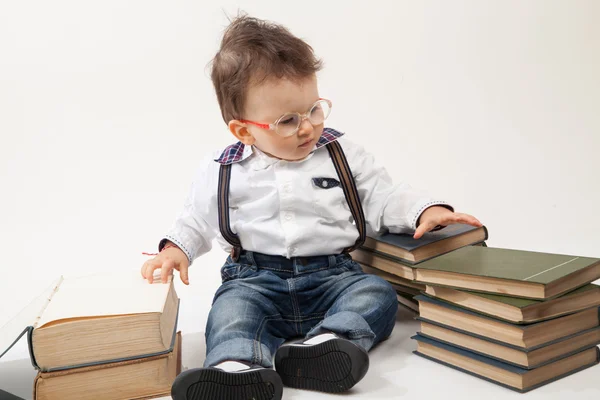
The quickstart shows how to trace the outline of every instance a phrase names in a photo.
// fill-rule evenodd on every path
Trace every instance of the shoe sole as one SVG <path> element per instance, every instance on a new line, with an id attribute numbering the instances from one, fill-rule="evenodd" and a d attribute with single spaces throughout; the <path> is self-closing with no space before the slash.
<path id="1" fill-rule="evenodd" d="M 281 400 L 283 389 L 281 379 L 275 371 L 267 368 L 249 372 L 227 372 L 214 368 L 204 368 L 185 371 L 178 375 L 173 384 L 171 394 L 174 400 L 214 400 L 218 399 L 253 400 Z"/>
<path id="2" fill-rule="evenodd" d="M 337 393 L 347 391 L 357 383 L 365 376 L 369 366 L 369 358 L 366 351 L 349 341 L 340 339 L 333 339 L 316 345 L 308 346 L 298 346 L 290 345 L 280 347 L 275 356 L 275 368 L 285 386 L 301 389 L 332 393 Z"/>

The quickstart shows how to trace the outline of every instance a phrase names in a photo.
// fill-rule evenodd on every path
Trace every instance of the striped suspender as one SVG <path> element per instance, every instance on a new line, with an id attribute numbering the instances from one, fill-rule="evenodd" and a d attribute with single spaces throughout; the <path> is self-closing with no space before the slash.
<path id="1" fill-rule="evenodd" d="M 229 213 L 229 188 L 231 176 L 231 164 L 226 165 L 222 164 L 220 168 L 220 173 L 218 187 L 218 201 L 219 223 L 220 232 L 225 240 L 232 245 L 231 256 L 234 262 L 237 262 L 242 249 L 241 248 L 241 243 L 237 235 L 232 232 L 230 228 Z"/>
<path id="2" fill-rule="evenodd" d="M 354 245 L 344 250 L 345 253 L 349 253 L 362 245 L 366 238 L 366 224 L 363 209 L 353 176 L 341 146 L 336 140 L 327 144 L 326 146 L 338 175 L 341 181 L 341 185 L 343 189 L 346 200 L 349 206 L 357 228 L 359 233 L 359 237 Z"/>
<path id="3" fill-rule="evenodd" d="M 344 253 L 349 253 L 363 244 L 366 237 L 366 225 L 365 218 L 360 199 L 351 171 L 343 151 L 337 140 L 327 144 L 326 146 L 338 175 L 341 181 L 341 185 L 347 202 L 359 233 L 359 237 L 354 245 L 348 248 L 344 249 Z M 232 232 L 230 227 L 229 212 L 229 188 L 231 177 L 231 164 L 222 164 L 220 168 L 220 172 L 218 188 L 218 201 L 219 223 L 220 232 L 225 240 L 232 245 L 231 256 L 234 262 L 237 261 L 242 250 L 240 241 L 237 235 Z"/>

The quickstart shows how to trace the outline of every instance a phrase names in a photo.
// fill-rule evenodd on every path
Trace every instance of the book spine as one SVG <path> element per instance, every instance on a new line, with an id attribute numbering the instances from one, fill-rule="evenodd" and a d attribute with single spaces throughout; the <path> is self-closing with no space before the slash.
<path id="1" fill-rule="evenodd" d="M 40 370 L 40 368 L 36 361 L 33 349 L 33 343 L 32 339 L 33 333 L 33 326 L 29 326 L 27 329 L 27 337 L 28 349 L 30 357 L 30 362 L 31 360 L 32 365 L 36 370 Z"/>

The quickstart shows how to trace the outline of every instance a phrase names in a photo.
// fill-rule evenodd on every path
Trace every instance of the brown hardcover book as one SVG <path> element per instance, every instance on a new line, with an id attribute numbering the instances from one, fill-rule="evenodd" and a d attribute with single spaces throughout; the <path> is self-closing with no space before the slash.
<path id="1" fill-rule="evenodd" d="M 88 367 L 85 367 L 47 373 L 39 372 L 35 380 L 33 396 L 34 400 L 134 400 L 170 396 L 171 387 L 175 378 L 181 371 L 181 333 L 177 332 L 174 349 L 169 353 L 150 357 Z"/>
<path id="2" fill-rule="evenodd" d="M 416 319 L 461 332 L 512 345 L 520 348 L 529 350 L 547 345 L 583 331 L 598 327 L 600 323 L 600 309 L 593 308 L 576 313 L 529 325 L 519 325 L 489 317 L 422 295 L 414 297 L 419 303 L 420 316 Z"/>
<path id="3" fill-rule="evenodd" d="M 410 295 L 402 292 L 397 292 L 397 298 L 399 305 L 410 310 L 411 311 L 418 314 L 419 312 L 419 305 L 417 301 Z"/>
<path id="4" fill-rule="evenodd" d="M 431 360 L 511 389 L 521 392 L 526 392 L 547 384 L 584 369 L 598 364 L 600 357 L 600 350 L 594 346 L 572 355 L 534 369 L 525 369 L 488 357 L 422 336 L 418 335 L 413 337 L 418 343 L 415 354 Z"/>
<path id="5" fill-rule="evenodd" d="M 577 312 L 588 308 L 600 306 L 600 286 L 589 284 L 559 297 L 545 301 L 512 297 L 493 294 L 473 292 L 445 287 L 439 287 L 427 285 L 426 294 L 462 307 L 514 323 L 533 323 Z"/>
<path id="6" fill-rule="evenodd" d="M 43 372 L 48 372 L 115 362 L 169 353 L 174 345 L 179 303 L 172 281 L 168 284 L 157 283 L 149 284 L 136 270 L 61 279 L 0 329 L 0 358 L 23 336 L 27 337 L 32 365 Z"/>
<path id="7" fill-rule="evenodd" d="M 421 322 L 421 330 L 419 334 L 436 340 L 448 344 L 480 354 L 528 369 L 536 368 L 580 351 L 600 344 L 600 327 L 590 329 L 553 343 L 530 351 L 463 333 L 426 322 Z"/>
<path id="8" fill-rule="evenodd" d="M 366 265 L 375 269 L 404 280 L 413 281 L 415 277 L 415 266 L 403 264 L 399 261 L 384 255 L 360 248 L 351 253 L 352 259 L 362 265 Z"/>
<path id="9" fill-rule="evenodd" d="M 392 284 L 395 285 L 413 289 L 419 291 L 425 291 L 426 285 L 413 281 L 406 279 L 400 277 L 362 263 L 359 263 L 365 273 L 376 275 L 382 278 Z"/>

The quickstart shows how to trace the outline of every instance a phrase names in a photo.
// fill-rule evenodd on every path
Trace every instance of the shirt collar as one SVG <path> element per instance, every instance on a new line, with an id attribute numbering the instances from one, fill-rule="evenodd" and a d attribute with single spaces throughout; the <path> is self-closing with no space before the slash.
<path id="1" fill-rule="evenodd" d="M 227 147 L 215 161 L 223 165 L 226 165 L 240 162 L 246 159 L 255 152 L 262 158 L 263 157 L 277 161 L 278 160 L 268 156 L 259 150 L 253 151 L 253 146 L 245 146 L 242 142 L 238 142 Z M 313 151 L 331 142 L 335 141 L 345 134 L 331 128 L 325 128 Z"/>

